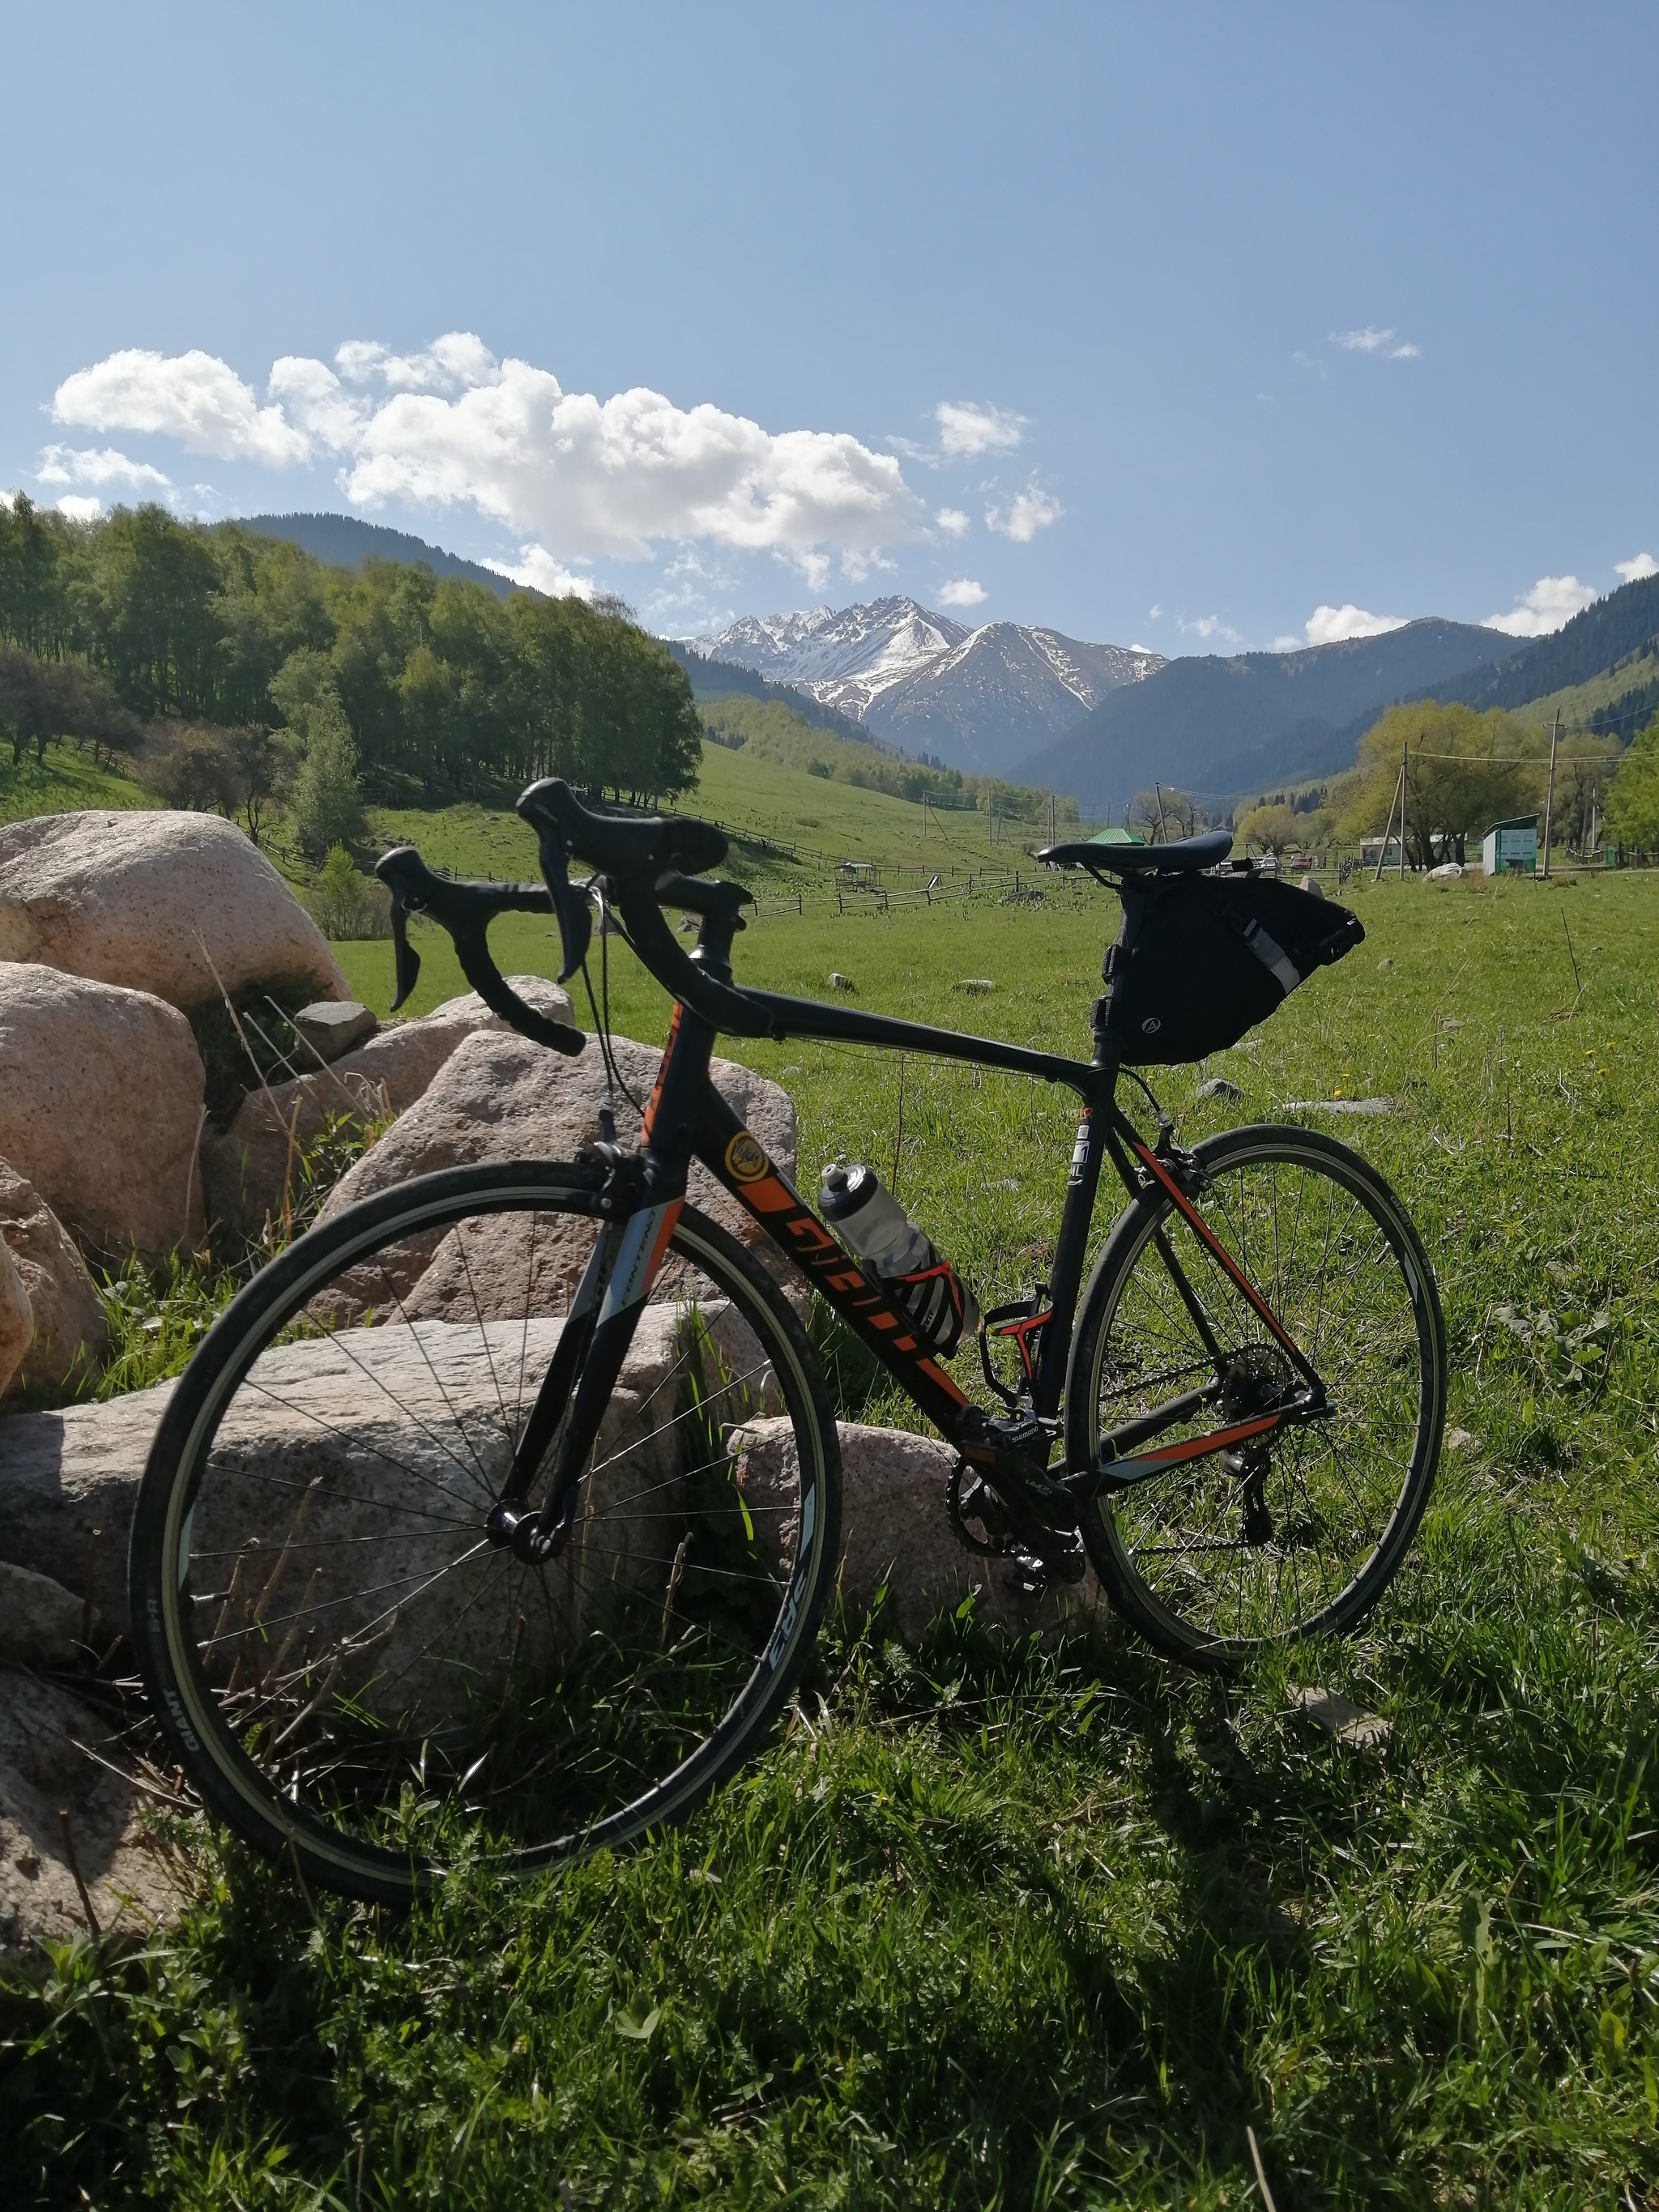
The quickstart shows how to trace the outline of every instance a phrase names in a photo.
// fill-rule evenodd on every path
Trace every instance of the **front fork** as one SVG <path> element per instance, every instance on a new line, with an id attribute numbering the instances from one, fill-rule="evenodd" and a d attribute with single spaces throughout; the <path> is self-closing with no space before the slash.
<path id="1" fill-rule="evenodd" d="M 603 1227 L 593 1246 L 500 1498 L 485 1524 L 489 1540 L 532 1564 L 556 1555 L 568 1539 L 582 1480 L 653 1283 L 662 1264 L 684 1200 L 679 1196 L 653 1200 L 647 1192 L 643 1203 Z M 560 1438 L 547 1493 L 538 1511 L 526 1510 L 531 1490 L 556 1437 Z M 612 1174 L 605 1194 L 616 1205 L 623 1176 Z"/>

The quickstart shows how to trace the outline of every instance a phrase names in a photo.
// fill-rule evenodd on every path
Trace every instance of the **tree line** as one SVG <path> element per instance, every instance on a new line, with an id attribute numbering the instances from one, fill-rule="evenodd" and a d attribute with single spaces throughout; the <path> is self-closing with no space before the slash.
<path id="1" fill-rule="evenodd" d="M 1398 835 L 1397 794 L 1404 764 L 1406 860 L 1414 869 L 1477 857 L 1482 838 L 1494 823 L 1542 811 L 1548 798 L 1550 733 L 1500 708 L 1477 712 L 1468 705 L 1427 701 L 1386 709 L 1361 739 L 1355 768 L 1318 789 L 1293 796 L 1279 793 L 1235 814 L 1234 832 L 1243 842 L 1275 854 L 1382 834 L 1392 815 Z M 1587 853 L 1607 835 L 1638 851 L 1659 851 L 1659 724 L 1620 753 L 1613 734 L 1593 727 L 1563 737 L 1557 748 L 1551 811 L 1553 839 L 1564 849 Z"/>
<path id="2" fill-rule="evenodd" d="M 224 524 L 203 527 L 149 504 L 85 523 L 35 507 L 21 495 L 0 504 L 0 720 L 9 728 L 14 759 L 58 738 L 130 755 L 168 803 L 212 807 L 241 819 L 257 840 L 274 804 L 290 812 L 301 850 L 319 860 L 360 817 L 362 801 L 483 793 L 556 773 L 591 791 L 640 804 L 674 797 L 696 781 L 702 730 L 683 669 L 619 605 L 515 592 L 504 600 L 471 580 L 437 579 L 426 568 L 369 559 L 358 572 L 327 567 L 296 546 Z"/>

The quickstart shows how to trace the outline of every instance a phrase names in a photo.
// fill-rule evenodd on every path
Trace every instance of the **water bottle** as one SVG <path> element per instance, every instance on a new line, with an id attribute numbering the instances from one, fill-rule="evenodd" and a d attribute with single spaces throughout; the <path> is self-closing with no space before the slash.
<path id="1" fill-rule="evenodd" d="M 976 1331 L 980 1316 L 973 1295 L 868 1165 L 837 1164 L 823 1170 L 818 1194 L 819 1210 L 842 1241 L 879 1280 L 895 1306 L 907 1316 L 916 1335 L 933 1354 L 949 1358 L 963 1335 Z"/>

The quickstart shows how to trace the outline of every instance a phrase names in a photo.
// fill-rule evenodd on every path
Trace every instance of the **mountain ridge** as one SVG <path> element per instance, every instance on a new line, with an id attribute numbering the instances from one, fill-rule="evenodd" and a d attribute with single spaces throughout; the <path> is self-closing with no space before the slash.
<path id="1" fill-rule="evenodd" d="M 1019 763 L 1017 776 L 1075 797 L 1086 810 L 1116 809 L 1159 781 L 1207 799 L 1230 799 L 1266 784 L 1337 772 L 1352 765 L 1358 737 L 1383 708 L 1401 699 L 1428 696 L 1436 686 L 1474 678 L 1520 652 L 1523 641 L 1479 627 L 1425 617 L 1376 637 L 1274 653 L 1186 657 L 1170 661 L 1131 690 L 1112 691 L 1075 728 Z"/>
<path id="2" fill-rule="evenodd" d="M 1528 642 L 1483 682 L 1471 672 L 1471 680 L 1437 687 L 1433 696 L 1446 701 L 1458 701 L 1482 709 L 1492 707 L 1514 708 L 1550 693 L 1578 685 L 1609 669 L 1659 635 L 1659 576 L 1634 580 L 1598 599 L 1549 635 Z"/>
<path id="3" fill-rule="evenodd" d="M 928 751 L 950 764 L 976 772 L 1006 775 L 1023 753 L 1063 733 L 1115 688 L 1143 680 L 1163 664 L 1160 656 L 1133 648 L 1083 641 L 1048 628 L 1000 622 L 969 627 L 901 594 L 837 611 L 825 606 L 740 620 L 693 642 L 701 653 L 750 668 L 769 683 L 787 683 L 910 752 Z"/>
<path id="4" fill-rule="evenodd" d="M 426 543 L 414 535 L 356 518 L 323 511 L 226 518 L 238 529 L 295 544 L 327 565 L 357 569 L 367 558 L 386 559 L 406 565 L 425 565 L 435 575 L 481 582 L 501 599 L 523 587 L 496 570 Z"/>

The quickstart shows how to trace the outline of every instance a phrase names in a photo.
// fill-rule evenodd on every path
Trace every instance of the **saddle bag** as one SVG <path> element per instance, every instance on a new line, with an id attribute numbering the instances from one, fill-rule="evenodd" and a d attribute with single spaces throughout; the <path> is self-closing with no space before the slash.
<path id="1" fill-rule="evenodd" d="M 1318 896 L 1254 873 L 1220 872 L 1122 882 L 1123 920 L 1117 939 L 1107 949 L 1102 972 L 1108 991 L 1097 1007 L 1097 1028 L 1117 1040 L 1126 1065 L 1173 1065 L 1193 1061 L 1230 1046 L 1274 1011 L 1313 969 L 1335 962 L 1364 940 L 1364 928 L 1353 913 Z"/>

